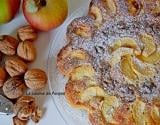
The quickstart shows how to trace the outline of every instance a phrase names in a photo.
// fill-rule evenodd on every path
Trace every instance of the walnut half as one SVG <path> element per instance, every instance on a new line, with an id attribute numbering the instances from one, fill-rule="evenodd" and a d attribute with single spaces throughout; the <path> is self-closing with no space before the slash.
<path id="1" fill-rule="evenodd" d="M 21 96 L 23 97 L 19 98 L 14 106 L 13 110 L 15 115 L 21 120 L 29 120 L 32 115 L 35 111 L 37 106 L 35 100 L 35 98 L 30 96 Z"/>
<path id="2" fill-rule="evenodd" d="M 28 121 L 26 120 L 30 120 L 30 118 L 36 123 L 38 123 L 42 116 L 42 110 L 40 110 L 36 103 L 36 101 L 34 97 L 30 96 L 21 96 L 23 97 L 19 98 L 14 106 L 13 110 L 15 115 L 19 118 L 17 119 Z"/>

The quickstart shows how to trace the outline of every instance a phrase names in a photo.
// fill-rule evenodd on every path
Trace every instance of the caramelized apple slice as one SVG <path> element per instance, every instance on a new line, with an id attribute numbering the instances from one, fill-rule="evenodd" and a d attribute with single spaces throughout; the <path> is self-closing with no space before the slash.
<path id="1" fill-rule="evenodd" d="M 136 42 L 133 38 L 128 37 L 124 37 L 122 38 L 121 38 L 115 41 L 113 47 L 113 51 L 114 51 L 119 48 L 122 47 L 133 48 L 134 49 L 138 48 L 138 46 Z"/>
<path id="2" fill-rule="evenodd" d="M 97 96 L 104 97 L 105 95 L 105 93 L 103 89 L 98 86 L 92 86 L 94 87 L 90 87 L 85 90 L 81 93 L 81 100 L 85 102 L 90 100 L 94 97 Z"/>
<path id="3" fill-rule="evenodd" d="M 160 60 L 160 48 L 158 47 L 156 52 L 155 52 L 151 55 L 147 57 L 146 57 L 142 55 L 137 56 L 137 58 L 147 63 L 153 64 L 157 64 Z"/>
<path id="4" fill-rule="evenodd" d="M 140 35 L 140 39 L 143 43 L 144 44 L 144 48 L 142 54 L 143 56 L 148 57 L 149 56 L 156 51 L 156 46 L 154 42 L 154 38 L 152 36 L 145 33 L 144 33 Z"/>
<path id="5" fill-rule="evenodd" d="M 82 102 L 80 97 L 80 93 L 86 89 L 86 85 L 85 82 L 81 81 L 70 81 L 66 84 L 65 89 L 65 96 L 69 104 L 73 106 L 74 107 L 86 109 L 86 107 L 85 103 Z"/>
<path id="6" fill-rule="evenodd" d="M 70 74 L 70 79 L 71 81 L 80 80 L 85 81 L 86 85 L 88 86 L 97 85 L 97 84 L 95 76 L 95 72 L 92 66 L 90 65 L 82 65 L 80 66 L 79 66 L 73 69 L 71 73 Z"/>
<path id="7" fill-rule="evenodd" d="M 158 107 L 160 107 L 160 97 L 155 98 L 153 100 L 153 104 Z"/>
<path id="8" fill-rule="evenodd" d="M 92 97 L 91 100 L 90 99 L 88 103 L 90 107 L 90 110 L 101 110 L 104 99 L 104 97 L 96 96 L 94 97 Z"/>
<path id="9" fill-rule="evenodd" d="M 136 100 L 131 107 L 131 111 L 136 125 L 153 125 L 153 121 L 152 120 L 149 116 L 149 114 L 147 110 L 146 104 L 143 102 L 139 100 Z"/>
<path id="10" fill-rule="evenodd" d="M 118 49 L 112 53 L 111 57 L 110 62 L 109 62 L 111 66 L 113 66 L 120 62 L 122 56 L 129 55 L 127 54 L 132 55 L 134 51 L 134 50 L 130 48 L 128 48 L 122 47 Z"/>
<path id="11" fill-rule="evenodd" d="M 114 119 L 113 117 L 116 107 L 117 109 L 120 104 L 118 99 L 114 96 L 107 96 L 104 101 L 102 107 L 102 113 L 104 116 L 108 124 L 109 123 L 114 124 L 118 124 Z"/>
<path id="12" fill-rule="evenodd" d="M 86 52 L 79 49 L 80 50 L 75 50 L 70 53 L 70 57 L 73 58 L 77 58 L 83 60 L 85 60 L 87 56 Z"/>
<path id="13" fill-rule="evenodd" d="M 73 70 L 70 75 L 70 80 L 73 80 L 71 81 L 76 80 L 82 80 L 86 78 L 86 79 L 89 78 L 91 79 L 94 78 L 95 74 L 95 72 L 92 66 L 90 65 L 82 65 L 80 66 L 79 66 L 74 69 Z"/>
<path id="14" fill-rule="evenodd" d="M 57 57 L 57 66 L 60 72 L 64 75 L 69 76 L 69 75 L 74 68 L 85 63 L 89 62 L 89 56 L 86 51 L 80 49 L 74 50 L 76 49 L 72 49 L 72 47 L 68 45 L 64 47 L 59 53 Z"/>
<path id="15" fill-rule="evenodd" d="M 93 5 L 93 7 L 92 5 L 89 12 L 91 12 L 89 14 L 95 18 L 95 23 L 97 26 L 102 23 L 103 18 L 102 15 L 101 11 L 98 7 Z"/>
<path id="16" fill-rule="evenodd" d="M 81 24 L 78 26 L 77 27 L 75 30 L 75 33 L 80 36 L 84 38 L 90 38 L 91 36 L 91 27 L 85 24 Z"/>
<path id="17" fill-rule="evenodd" d="M 122 57 L 120 68 L 121 66 L 121 70 L 125 77 L 126 77 L 130 80 L 137 80 L 138 78 L 134 71 L 132 69 L 132 64 L 131 66 L 132 62 L 132 57 L 129 55 L 125 55 L 127 56 L 123 56 L 123 59 Z"/>
<path id="18" fill-rule="evenodd" d="M 104 0 L 106 5 L 106 8 L 109 9 L 110 13 L 115 14 L 116 14 L 117 8 L 114 0 Z"/>
<path id="19" fill-rule="evenodd" d="M 91 125 L 109 125 L 106 121 L 101 111 L 99 110 L 91 110 L 89 113 L 89 119 L 91 123 Z"/>
<path id="20" fill-rule="evenodd" d="M 160 3 L 159 3 L 159 5 L 157 6 L 152 10 L 152 12 L 156 16 L 160 15 Z M 160 1 L 159 1 L 160 2 Z"/>
<path id="21" fill-rule="evenodd" d="M 137 55 L 140 55 L 141 54 L 141 50 L 134 39 L 129 37 L 125 37 L 121 38 L 115 41 L 112 49 L 114 51 L 119 48 L 122 47 L 130 48 L 134 49 L 134 53 Z"/>
<path id="22" fill-rule="evenodd" d="M 137 0 L 126 0 L 128 7 L 128 9 L 129 13 L 133 16 L 135 16 L 139 14 L 142 8 L 142 4 Z"/>
<path id="23" fill-rule="evenodd" d="M 156 124 L 157 125 L 159 125 L 160 123 L 160 108 L 156 107 L 158 106 L 153 106 L 151 110 L 151 116 L 153 120 Z"/>
<path id="24" fill-rule="evenodd" d="M 160 14 L 160 1 L 158 0 L 147 0 L 144 2 L 145 6 L 145 11 L 150 13 L 155 16 L 159 16 Z"/>
<path id="25" fill-rule="evenodd" d="M 114 118 L 118 123 L 118 125 L 135 125 L 134 121 L 130 108 L 130 104 L 128 103 L 129 104 L 124 103 L 121 105 L 117 108 L 116 107 L 116 111 L 115 111 L 113 116 Z"/>
<path id="26" fill-rule="evenodd" d="M 132 66 L 133 71 L 138 75 L 139 74 L 143 75 L 144 76 L 154 76 L 156 72 L 153 66 L 149 64 L 143 63 L 143 62 L 139 60 L 134 58 L 131 64 Z"/>

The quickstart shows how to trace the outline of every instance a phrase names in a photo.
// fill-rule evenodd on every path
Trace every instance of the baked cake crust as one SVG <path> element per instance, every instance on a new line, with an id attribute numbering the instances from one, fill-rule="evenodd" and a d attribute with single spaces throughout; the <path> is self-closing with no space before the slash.
<path id="1" fill-rule="evenodd" d="M 90 121 L 92 125 L 160 125 L 160 57 L 160 0 L 91 0 L 89 7 L 89 11 L 87 16 L 76 18 L 69 25 L 66 34 L 68 43 L 69 44 L 62 48 L 57 56 L 57 66 L 59 71 L 69 79 L 65 89 L 65 96 L 69 103 L 71 105 L 76 108 L 86 110 Z"/>

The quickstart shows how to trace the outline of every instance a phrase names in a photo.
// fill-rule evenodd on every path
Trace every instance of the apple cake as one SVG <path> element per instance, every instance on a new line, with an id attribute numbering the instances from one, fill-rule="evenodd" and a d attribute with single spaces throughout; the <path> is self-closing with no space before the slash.
<path id="1" fill-rule="evenodd" d="M 57 56 L 57 65 L 59 72 L 68 78 L 68 82 L 65 88 L 65 96 L 69 104 L 76 108 L 86 110 L 90 121 L 92 125 L 160 125 L 160 0 L 93 0 L 90 2 L 88 15 L 74 19 L 68 26 L 66 34 L 68 44 L 62 48 Z"/>

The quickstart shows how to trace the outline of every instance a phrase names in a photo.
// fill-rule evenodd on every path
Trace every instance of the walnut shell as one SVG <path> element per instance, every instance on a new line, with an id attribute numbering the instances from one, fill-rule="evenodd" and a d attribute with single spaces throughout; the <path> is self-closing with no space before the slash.
<path id="1" fill-rule="evenodd" d="M 13 37 L 8 35 L 4 35 L 0 36 L 0 51 L 3 53 L 7 55 L 15 55 L 16 54 L 16 50 L 18 45 L 18 41 Z"/>
<path id="2" fill-rule="evenodd" d="M 1 67 L 0 68 L 0 87 L 2 87 L 6 79 L 6 77 L 7 75 L 5 70 Z"/>
<path id="3" fill-rule="evenodd" d="M 42 110 L 37 107 L 37 108 L 34 113 L 33 113 L 31 117 L 32 121 L 35 121 L 33 122 L 38 123 L 40 119 L 41 119 L 43 114 Z"/>
<path id="4" fill-rule="evenodd" d="M 20 59 L 15 57 L 12 57 L 8 59 L 5 61 L 5 68 L 8 73 L 11 77 L 16 76 L 17 76 L 21 75 L 25 73 L 27 69 L 27 64 Z"/>
<path id="5" fill-rule="evenodd" d="M 24 26 L 18 29 L 17 34 L 18 38 L 22 41 L 27 41 L 25 40 L 33 41 L 37 39 L 37 31 L 29 25 L 25 26 Z"/>
<path id="6" fill-rule="evenodd" d="M 24 93 L 26 89 L 26 87 L 22 79 L 18 77 L 13 77 L 9 79 L 4 83 L 3 87 L 3 91 L 6 96 L 11 99 L 15 99 L 22 96 Z"/>
<path id="7" fill-rule="evenodd" d="M 24 77 L 25 81 L 25 82 L 28 88 L 29 87 L 31 89 L 35 90 L 39 89 L 44 88 L 47 82 L 47 76 L 45 72 L 39 69 L 31 69 L 26 72 Z"/>
<path id="8" fill-rule="evenodd" d="M 18 56 L 27 61 L 34 61 L 36 57 L 36 50 L 32 42 L 28 41 L 23 41 L 25 42 L 20 42 L 18 46 L 17 51 Z"/>
<path id="9" fill-rule="evenodd" d="M 13 118 L 13 125 L 27 125 L 27 120 L 21 120 L 16 116 L 14 117 Z"/>
<path id="10" fill-rule="evenodd" d="M 14 106 L 13 111 L 14 113 L 19 119 L 24 120 L 29 120 L 29 119 L 34 113 L 35 111 L 36 113 L 37 106 L 35 100 L 35 98 L 31 96 L 22 96 L 22 97 L 18 99 Z"/>

